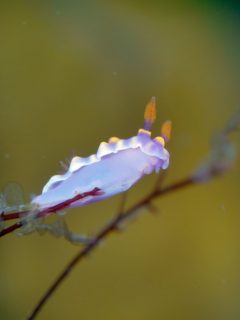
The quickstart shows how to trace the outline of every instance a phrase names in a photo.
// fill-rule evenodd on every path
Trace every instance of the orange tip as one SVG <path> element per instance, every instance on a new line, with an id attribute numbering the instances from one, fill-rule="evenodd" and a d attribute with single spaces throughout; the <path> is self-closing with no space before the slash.
<path id="1" fill-rule="evenodd" d="M 153 96 L 147 105 L 145 109 L 144 116 L 145 121 L 151 123 L 153 123 L 155 121 L 156 117 L 156 98 L 154 97 Z"/>
<path id="2" fill-rule="evenodd" d="M 168 142 L 171 136 L 172 124 L 173 123 L 169 120 L 167 121 L 165 121 L 162 126 L 161 130 L 161 134 L 165 141 L 166 142 Z"/>

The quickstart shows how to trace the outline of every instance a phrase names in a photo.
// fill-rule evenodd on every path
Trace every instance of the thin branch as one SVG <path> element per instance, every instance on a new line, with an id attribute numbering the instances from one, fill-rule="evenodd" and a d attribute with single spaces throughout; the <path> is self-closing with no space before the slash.
<path id="1" fill-rule="evenodd" d="M 5 221 L 18 219 L 25 216 L 25 215 L 29 213 L 29 211 L 23 211 L 15 212 L 7 213 L 3 211 L 0 214 L 0 220 Z"/>
<path id="2" fill-rule="evenodd" d="M 2 237 L 10 233 L 11 233 L 16 230 L 22 227 L 23 227 L 24 223 L 20 221 L 20 222 L 15 223 L 8 227 L 3 229 L 3 230 L 0 231 L 0 237 Z"/>
<path id="3" fill-rule="evenodd" d="M 35 319 L 37 315 L 43 307 L 53 294 L 63 281 L 70 273 L 78 263 L 97 247 L 100 242 L 108 236 L 114 231 L 119 229 L 119 225 L 130 218 L 135 215 L 136 211 L 143 207 L 147 205 L 156 198 L 172 192 L 185 187 L 192 185 L 196 183 L 191 177 L 187 178 L 179 181 L 159 190 L 154 190 L 142 200 L 120 215 L 118 215 L 103 228 L 96 236 L 93 240 L 77 253 L 77 254 L 66 266 L 61 273 L 45 293 L 36 305 L 31 313 L 27 319 L 31 320 Z"/>

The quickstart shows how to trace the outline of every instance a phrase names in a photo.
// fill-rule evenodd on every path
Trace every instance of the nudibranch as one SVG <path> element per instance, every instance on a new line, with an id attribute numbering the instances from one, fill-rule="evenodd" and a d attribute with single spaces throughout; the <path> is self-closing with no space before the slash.
<path id="1" fill-rule="evenodd" d="M 147 105 L 145 110 L 144 117 L 145 120 L 143 128 L 139 130 L 137 135 L 127 139 L 120 139 L 116 137 L 110 138 L 108 142 L 102 142 L 99 147 L 96 154 L 83 158 L 76 156 L 71 161 L 68 169 L 63 175 L 53 175 L 44 187 L 41 194 L 33 198 L 32 205 L 40 210 L 66 203 L 69 199 L 73 199 L 78 195 L 88 195 L 80 197 L 75 201 L 69 202 L 68 207 L 78 207 L 107 198 L 119 193 L 126 191 L 144 176 L 153 172 L 158 173 L 160 169 L 166 169 L 169 164 L 169 153 L 165 148 L 165 143 L 170 139 L 171 126 L 171 122 L 167 121 L 162 125 L 161 135 L 152 139 L 150 129 L 156 117 L 156 104 L 154 96 Z M 96 193 L 91 194 L 91 190 L 97 190 L 101 191 Z"/>

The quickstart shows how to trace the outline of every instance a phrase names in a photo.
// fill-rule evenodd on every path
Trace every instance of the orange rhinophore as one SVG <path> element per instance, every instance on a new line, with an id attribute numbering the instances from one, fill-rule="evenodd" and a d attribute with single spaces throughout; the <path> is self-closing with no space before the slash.
<path id="1" fill-rule="evenodd" d="M 161 136 L 164 138 L 165 142 L 168 142 L 171 136 L 172 126 L 172 122 L 169 120 L 168 120 L 164 122 L 161 129 Z"/>
<path id="2" fill-rule="evenodd" d="M 144 121 L 145 119 L 144 125 L 144 129 L 149 130 L 156 119 L 156 98 L 154 97 L 153 96 L 147 105 L 145 109 L 144 116 Z"/>

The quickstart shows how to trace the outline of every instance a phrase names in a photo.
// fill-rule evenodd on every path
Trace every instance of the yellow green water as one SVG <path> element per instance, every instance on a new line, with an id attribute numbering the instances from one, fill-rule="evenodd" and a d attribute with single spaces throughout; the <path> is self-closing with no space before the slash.
<path id="1" fill-rule="evenodd" d="M 30 194 L 39 192 L 50 176 L 60 171 L 59 161 L 69 159 L 74 155 L 85 156 L 95 152 L 100 142 L 112 136 L 126 137 L 134 135 L 141 125 L 144 108 L 150 97 L 156 95 L 158 104 L 158 118 L 153 131 L 157 134 L 162 121 L 170 118 L 173 122 L 173 133 L 169 148 L 171 160 L 166 183 L 182 177 L 195 168 L 207 152 L 211 134 L 221 127 L 239 106 L 239 12 L 237 8 L 215 2 L 208 6 L 197 1 L 179 2 L 164 6 L 162 1 L 140 1 L 138 5 L 127 1 L 117 2 L 112 1 L 72 2 L 63 1 L 30 3 L 24 2 L 0 3 L 0 188 L 15 180 L 23 187 L 27 200 Z M 239 184 L 240 175 L 238 161 L 229 174 L 205 185 L 178 192 L 156 201 L 160 214 L 142 216 L 128 227 L 122 234 L 112 236 L 69 276 L 39 316 L 39 319 L 136 319 L 140 320 L 235 319 L 240 318 L 239 301 L 239 235 L 240 221 Z M 61 239 L 35 234 L 23 237 L 8 236 L 0 240 L 0 319 L 24 319 L 41 295 L 78 248 Z M 95 231 L 116 212 L 120 199 L 116 197 L 104 202 L 69 211 L 67 221 L 75 232 Z M 129 193 L 129 204 L 138 200 L 151 188 L 155 180 L 154 176 L 145 179 Z"/>

